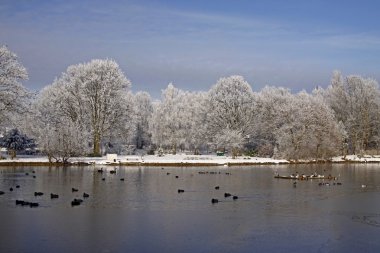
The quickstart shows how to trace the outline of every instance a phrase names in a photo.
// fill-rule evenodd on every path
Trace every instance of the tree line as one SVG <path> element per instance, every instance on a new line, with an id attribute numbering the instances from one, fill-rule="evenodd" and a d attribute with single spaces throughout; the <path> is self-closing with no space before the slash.
<path id="1" fill-rule="evenodd" d="M 359 154 L 378 152 L 380 140 L 380 100 L 378 84 L 376 80 L 355 75 L 343 77 L 339 71 L 333 71 L 330 85 L 326 88 L 316 88 L 310 93 L 304 91 L 294 94 L 286 88 L 268 86 L 259 91 L 253 91 L 251 85 L 241 76 L 232 76 L 221 78 L 206 92 L 185 91 L 177 88 L 171 83 L 164 89 L 160 100 L 155 100 L 146 92 L 131 93 L 130 89 L 131 83 L 113 59 L 96 60 L 71 66 L 51 83 L 36 94 L 31 94 L 22 86 L 21 81 L 27 79 L 27 73 L 15 54 L 3 45 L 0 49 L 0 118 L 2 127 L 17 128 L 35 140 L 38 149 L 53 160 L 65 161 L 73 156 L 92 155 L 96 157 L 109 152 L 122 154 L 136 150 L 152 153 L 159 150 L 173 153 L 186 151 L 198 154 L 219 150 L 231 152 L 232 157 L 242 153 L 259 156 L 292 159 L 328 159 L 336 155 Z"/>

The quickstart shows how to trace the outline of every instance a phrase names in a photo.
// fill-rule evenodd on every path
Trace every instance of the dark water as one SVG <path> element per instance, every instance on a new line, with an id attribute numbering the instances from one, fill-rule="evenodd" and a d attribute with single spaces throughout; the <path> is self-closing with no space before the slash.
<path id="1" fill-rule="evenodd" d="M 380 165 L 315 165 L 202 168 L 148 168 L 122 167 L 115 176 L 108 173 L 99 174 L 92 167 L 50 168 L 44 167 L 0 168 L 0 189 L 6 193 L 0 196 L 0 252 L 380 252 Z M 320 180 L 299 181 L 295 189 L 291 181 L 274 179 L 272 174 L 276 171 L 285 176 L 296 171 L 307 174 L 315 171 L 338 176 L 343 185 L 319 186 Z M 16 206 L 15 199 L 38 202 L 41 207 L 35 208 Z M 83 191 L 91 195 L 80 206 L 72 207 L 70 203 L 73 198 L 82 197 Z M 226 191 L 239 196 L 236 201 L 223 196 Z M 199 171 L 216 171 L 222 174 L 198 174 Z M 59 199 L 50 200 L 50 193 L 59 194 Z M 44 192 L 44 196 L 34 197 L 34 191 Z M 222 201 L 217 204 L 211 204 L 212 197 Z M 78 192 L 71 192 L 72 187 L 79 188 Z M 184 193 L 178 194 L 177 189 L 185 189 Z M 213 189 L 219 184 L 220 190 Z M 13 192 L 8 191 L 10 187 L 14 188 Z M 18 190 L 14 185 L 21 185 Z"/>

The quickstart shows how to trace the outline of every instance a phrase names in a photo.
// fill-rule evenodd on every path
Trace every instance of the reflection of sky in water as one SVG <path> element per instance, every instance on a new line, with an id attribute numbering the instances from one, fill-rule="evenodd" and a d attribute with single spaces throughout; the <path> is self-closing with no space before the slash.
<path id="1" fill-rule="evenodd" d="M 0 189 L 6 192 L 0 199 L 1 234 L 0 241 L 0 252 L 200 252 L 307 252 L 379 252 L 380 216 L 380 171 L 377 165 L 313 165 L 237 167 L 220 168 L 221 174 L 198 174 L 199 171 L 219 171 L 215 168 L 120 168 L 115 176 L 108 173 L 100 174 L 88 167 L 78 168 L 36 168 L 36 179 L 32 179 L 32 172 L 27 176 L 25 172 L 31 172 L 33 168 L 1 168 L 0 173 Z M 291 180 L 280 180 L 272 178 L 275 171 L 284 176 L 296 172 L 310 174 L 314 172 L 339 176 L 343 185 L 318 186 L 320 180 L 298 181 L 296 189 Z M 33 209 L 14 205 L 16 199 L 40 202 L 41 207 Z M 73 198 L 81 197 L 84 192 L 91 194 L 80 207 L 71 207 L 70 202 Z M 225 191 L 240 196 L 237 201 L 222 197 Z M 9 187 L 19 184 L 21 188 L 9 193 Z M 61 198 L 50 200 L 50 193 L 57 193 Z M 34 197 L 35 190 L 46 193 L 41 197 Z M 211 204 L 211 198 L 219 198 L 219 204 Z M 184 193 L 178 195 L 177 189 L 185 189 Z M 72 187 L 79 188 L 79 192 L 71 192 Z M 219 184 L 220 190 L 213 189 Z M 231 172 L 230 177 L 224 172 Z"/>

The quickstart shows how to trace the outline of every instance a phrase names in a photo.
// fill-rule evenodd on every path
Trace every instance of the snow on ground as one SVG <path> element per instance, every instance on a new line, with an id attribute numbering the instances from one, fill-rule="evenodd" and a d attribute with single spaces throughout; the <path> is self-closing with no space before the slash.
<path id="1" fill-rule="evenodd" d="M 160 157 L 155 155 L 137 156 L 138 155 L 118 156 L 116 160 L 107 160 L 107 156 L 99 157 L 79 157 L 71 158 L 68 162 L 75 163 L 83 163 L 105 165 L 110 164 L 114 165 L 119 163 L 124 164 L 128 164 L 135 165 L 142 164 L 146 165 L 173 164 L 183 165 L 188 164 L 203 165 L 235 165 L 242 164 L 246 165 L 253 164 L 279 164 L 290 163 L 288 160 L 282 159 L 265 158 L 257 157 L 249 157 L 243 156 L 233 159 L 228 156 L 204 155 L 190 155 L 182 154 L 172 155 L 168 154 Z M 345 158 L 341 157 L 343 156 L 335 157 L 330 161 L 335 162 L 360 162 L 364 163 L 369 162 L 380 162 L 380 155 L 376 156 L 364 156 L 350 155 Z M 0 165 L 3 163 L 48 163 L 47 157 L 18 157 L 13 160 L 8 159 L 0 160 Z M 304 163 L 312 162 L 314 160 L 306 161 L 308 160 L 298 161 Z"/>
<path id="2" fill-rule="evenodd" d="M 134 155 L 124 156 L 117 156 L 116 162 L 113 160 L 107 160 L 107 156 L 99 157 L 80 157 L 70 158 L 70 163 L 87 163 L 104 165 L 109 164 L 116 164 L 120 163 L 125 164 L 143 164 L 147 165 L 152 164 L 208 164 L 212 165 L 241 164 L 263 164 L 272 163 L 270 164 L 288 163 L 288 161 L 286 160 L 267 158 L 251 157 L 238 157 L 235 159 L 226 156 L 204 155 L 185 155 L 187 154 L 170 155 L 168 154 L 160 157 L 155 155 L 138 156 Z M 13 162 L 18 163 L 47 163 L 48 161 L 47 157 L 18 157 L 13 160 L 8 159 L 4 160 L 0 160 L 0 164 Z"/>

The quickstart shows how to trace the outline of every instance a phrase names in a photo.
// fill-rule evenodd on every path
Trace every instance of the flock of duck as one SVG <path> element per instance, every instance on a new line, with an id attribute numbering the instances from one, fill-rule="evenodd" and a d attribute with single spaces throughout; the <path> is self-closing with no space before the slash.
<path id="1" fill-rule="evenodd" d="M 219 175 L 223 173 L 221 171 L 217 172 L 213 171 L 199 171 L 198 174 L 203 175 L 209 174 L 210 175 Z M 238 199 L 238 196 L 227 192 L 224 193 L 224 199 L 228 198 L 232 197 L 232 198 L 234 201 Z M 216 198 L 212 198 L 211 201 L 212 204 L 215 204 L 220 202 L 220 200 Z M 186 191 L 183 189 L 178 189 L 177 191 L 180 195 L 180 193 L 184 193 Z M 230 172 L 224 172 L 224 174 L 229 176 L 232 175 Z M 219 190 L 220 188 L 220 186 L 218 185 L 214 187 L 215 190 Z M 166 175 L 170 175 L 172 173 L 168 172 L 167 171 Z M 175 178 L 177 179 L 180 177 L 176 175 Z M 163 170 L 164 170 L 164 168 L 160 168 Z"/>
<path id="2" fill-rule="evenodd" d="M 16 206 L 20 206 L 38 207 L 41 205 L 37 202 L 33 201 L 27 201 L 19 199 L 15 200 L 15 202 Z M 84 198 L 74 198 L 71 202 L 71 206 L 77 206 L 83 203 L 85 199 L 90 197 L 89 193 L 83 192 L 82 197 Z M 16 185 L 13 187 L 9 187 L 9 192 L 12 192 L 20 188 L 20 185 Z M 59 195 L 54 193 L 50 193 L 50 199 L 58 199 Z M 44 193 L 38 191 L 33 193 L 35 197 L 39 197 L 44 195 Z M 72 187 L 70 192 L 76 193 L 80 190 L 77 188 Z M 110 174 L 116 174 L 116 168 L 112 169 L 114 170 L 109 171 Z M 98 170 L 98 173 L 102 173 L 105 172 L 102 168 Z M 32 178 L 36 178 L 34 169 L 31 173 L 33 174 Z M 4 191 L 0 191 L 0 195 L 3 195 L 7 193 Z M 26 172 L 25 175 L 29 177 L 29 172 Z M 101 181 L 105 181 L 105 177 L 103 177 Z M 120 181 L 124 181 L 124 178 L 120 178 Z"/>
<path id="3" fill-rule="evenodd" d="M 14 203 L 18 206 L 22 206 L 37 207 L 41 205 L 37 202 L 33 201 L 28 201 L 20 199 L 16 199 Z M 78 206 L 82 204 L 86 198 L 90 197 L 89 193 L 83 192 L 82 198 L 74 198 L 71 202 L 71 206 Z M 198 174 L 203 175 L 209 174 L 210 175 L 224 174 L 230 177 L 231 173 L 229 172 L 224 172 L 218 171 L 220 172 L 210 171 L 199 171 Z M 228 192 L 224 192 L 224 199 L 230 198 L 235 201 L 239 197 Z M 50 193 L 50 199 L 58 199 L 59 195 L 55 193 Z M 34 192 L 34 197 L 39 197 L 44 195 L 44 192 Z M 219 203 L 221 200 L 212 197 L 211 202 L 213 204 Z M 107 173 L 107 171 L 101 168 L 97 170 L 98 175 L 99 174 Z M 13 192 L 15 187 L 16 189 L 20 188 L 20 185 L 15 185 L 14 188 L 12 187 L 9 188 L 9 192 Z M 72 187 L 71 190 L 72 193 L 78 193 L 79 189 Z M 116 174 L 117 168 L 108 171 L 110 174 Z M 176 191 L 180 194 L 186 191 L 183 189 L 179 189 Z M 213 188 L 216 190 L 220 190 L 220 186 L 218 185 Z M 32 172 L 33 176 L 31 177 L 36 178 L 34 169 Z M 107 179 L 103 176 L 100 180 L 104 181 Z M 4 191 L 0 191 L 0 195 L 6 194 Z M 172 173 L 167 171 L 166 175 L 170 175 Z M 25 175 L 29 177 L 29 172 L 26 172 Z M 177 179 L 180 177 L 176 174 L 175 177 Z M 120 181 L 124 181 L 124 178 L 120 178 Z M 160 168 L 163 170 L 165 168 Z"/>
<path id="4" fill-rule="evenodd" d="M 15 202 L 16 205 L 25 206 L 36 207 L 40 206 L 38 202 L 21 200 L 17 199 Z M 84 198 L 74 198 L 71 202 L 71 206 L 77 206 L 83 203 L 85 199 L 90 197 L 89 193 L 83 192 L 82 197 Z M 334 182 L 334 181 L 338 178 L 329 176 L 326 179 L 333 181 L 333 182 L 321 182 L 318 183 L 319 186 L 342 185 L 342 182 Z M 209 174 L 210 175 L 217 175 L 224 174 L 229 176 L 232 175 L 230 172 L 226 172 L 218 171 L 219 172 L 211 171 L 199 171 L 198 174 L 203 175 Z M 229 198 L 233 200 L 238 200 L 238 196 L 225 191 L 224 195 L 224 199 Z M 298 179 L 298 177 L 284 176 L 280 176 L 277 172 L 275 178 Z M 50 193 L 50 199 L 58 199 L 59 195 L 54 193 Z M 8 188 L 11 193 L 16 189 L 20 188 L 20 185 L 15 185 L 13 189 L 13 187 Z M 221 200 L 212 197 L 211 202 L 213 204 L 219 203 Z M 42 192 L 34 192 L 35 197 L 43 196 L 45 194 Z M 106 173 L 108 172 L 102 168 L 96 171 L 100 174 Z M 116 174 L 117 168 L 107 171 L 111 174 Z M 178 194 L 184 193 L 186 191 L 183 189 L 177 189 Z M 324 179 L 324 176 L 319 175 L 314 177 L 318 179 Z M 73 188 L 70 190 L 74 193 L 79 191 L 77 188 Z M 220 186 L 218 185 L 213 188 L 216 190 L 220 190 Z M 293 187 L 297 187 L 297 182 L 293 182 Z M 36 178 L 34 169 L 32 172 L 34 178 Z M 107 179 L 103 176 L 100 180 L 104 181 Z M 6 194 L 4 191 L 0 191 L 0 195 Z M 172 172 L 166 172 L 166 175 L 170 175 Z M 177 179 L 180 177 L 176 174 L 175 177 Z M 124 181 L 124 178 L 120 178 L 120 181 Z M 362 189 L 366 187 L 366 185 L 362 185 Z M 30 175 L 26 171 L 25 175 Z M 310 175 L 306 178 L 312 178 Z M 163 170 L 165 168 L 160 168 Z"/>

